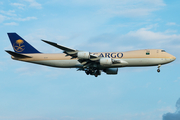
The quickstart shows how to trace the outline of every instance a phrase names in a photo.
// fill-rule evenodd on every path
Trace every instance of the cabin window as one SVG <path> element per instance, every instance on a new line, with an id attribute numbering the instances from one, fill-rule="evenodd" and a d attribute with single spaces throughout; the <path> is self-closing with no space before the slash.
<path id="1" fill-rule="evenodd" d="M 165 50 L 161 50 L 161 52 L 167 52 Z"/>

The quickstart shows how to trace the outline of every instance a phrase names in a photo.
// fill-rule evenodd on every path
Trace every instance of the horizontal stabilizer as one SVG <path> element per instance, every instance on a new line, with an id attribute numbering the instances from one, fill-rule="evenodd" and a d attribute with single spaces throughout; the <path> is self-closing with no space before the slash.
<path id="1" fill-rule="evenodd" d="M 18 53 L 6 50 L 5 49 L 6 52 L 15 57 L 20 58 L 32 58 L 32 57 Z"/>

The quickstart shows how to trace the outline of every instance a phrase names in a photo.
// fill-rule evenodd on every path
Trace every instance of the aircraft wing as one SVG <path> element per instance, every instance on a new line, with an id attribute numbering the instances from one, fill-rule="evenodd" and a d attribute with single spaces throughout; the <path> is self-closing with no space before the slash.
<path id="1" fill-rule="evenodd" d="M 89 59 L 93 60 L 97 60 L 98 56 L 96 55 L 90 54 L 92 53 L 81 51 L 77 50 L 67 47 L 60 45 L 56 43 L 44 40 L 41 40 L 44 42 L 58 48 L 64 51 L 62 52 L 64 53 L 68 56 L 69 56 L 73 57 L 70 59 L 77 58 L 79 54 L 78 53 L 84 54 L 88 55 L 88 53 L 89 53 L 89 58 L 88 61 Z M 83 58 L 79 58 L 82 59 L 79 61 L 82 61 Z"/>
<path id="2" fill-rule="evenodd" d="M 84 68 L 96 67 L 95 68 L 100 64 L 108 64 L 107 62 L 109 62 L 109 64 L 117 64 L 121 63 L 122 64 L 126 63 L 124 64 L 128 63 L 121 60 L 108 58 L 100 57 L 89 52 L 76 50 L 74 49 L 63 46 L 56 43 L 44 40 L 41 40 L 44 42 L 60 49 L 64 51 L 63 53 L 67 54 L 65 55 L 67 56 L 71 56 L 72 58 L 70 59 L 77 58 L 79 62 L 83 65 L 83 69 Z"/>
<path id="3" fill-rule="evenodd" d="M 48 41 L 44 40 L 41 40 L 44 42 L 58 48 L 65 51 L 70 51 L 74 52 L 77 51 L 77 50 L 66 47 L 53 42 Z"/>

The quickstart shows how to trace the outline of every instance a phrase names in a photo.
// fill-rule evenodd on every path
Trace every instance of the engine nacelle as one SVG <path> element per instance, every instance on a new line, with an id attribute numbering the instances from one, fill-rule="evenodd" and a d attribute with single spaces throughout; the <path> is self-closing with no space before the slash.
<path id="1" fill-rule="evenodd" d="M 103 70 L 106 74 L 114 74 L 114 75 L 118 73 L 118 68 L 107 68 Z"/>
<path id="2" fill-rule="evenodd" d="M 89 59 L 90 57 L 90 53 L 88 52 L 78 52 L 77 55 L 78 58 L 81 59 Z"/>
<path id="3" fill-rule="evenodd" d="M 100 61 L 100 65 L 103 66 L 109 66 L 113 64 L 111 63 L 113 63 L 111 58 L 101 58 Z"/>

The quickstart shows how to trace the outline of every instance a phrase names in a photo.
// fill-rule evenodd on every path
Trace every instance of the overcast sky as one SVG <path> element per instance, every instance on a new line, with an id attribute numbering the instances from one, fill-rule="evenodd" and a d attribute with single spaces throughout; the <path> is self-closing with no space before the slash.
<path id="1" fill-rule="evenodd" d="M 0 53 L 0 120 L 179 120 L 180 116 L 180 76 L 179 72 L 180 66 L 180 19 L 179 15 L 180 7 L 180 0 L 52 0 L 48 1 L 42 0 L 0 0 L 0 37 L 1 35 Z M 42 53 L 61 53 L 62 51 L 47 44 L 41 41 L 43 39 L 55 42 L 75 49 L 93 52 L 121 52 L 130 50 L 145 49 L 164 49 L 169 53 L 177 57 L 176 61 L 161 67 L 161 72 L 157 74 L 157 67 L 119 68 L 118 75 L 107 75 L 104 73 L 96 78 L 93 76 L 87 76 L 84 72 L 73 69 L 67 69 L 55 68 L 26 63 L 12 60 L 10 56 L 3 50 L 13 50 L 7 35 L 8 32 L 16 32 Z"/>

